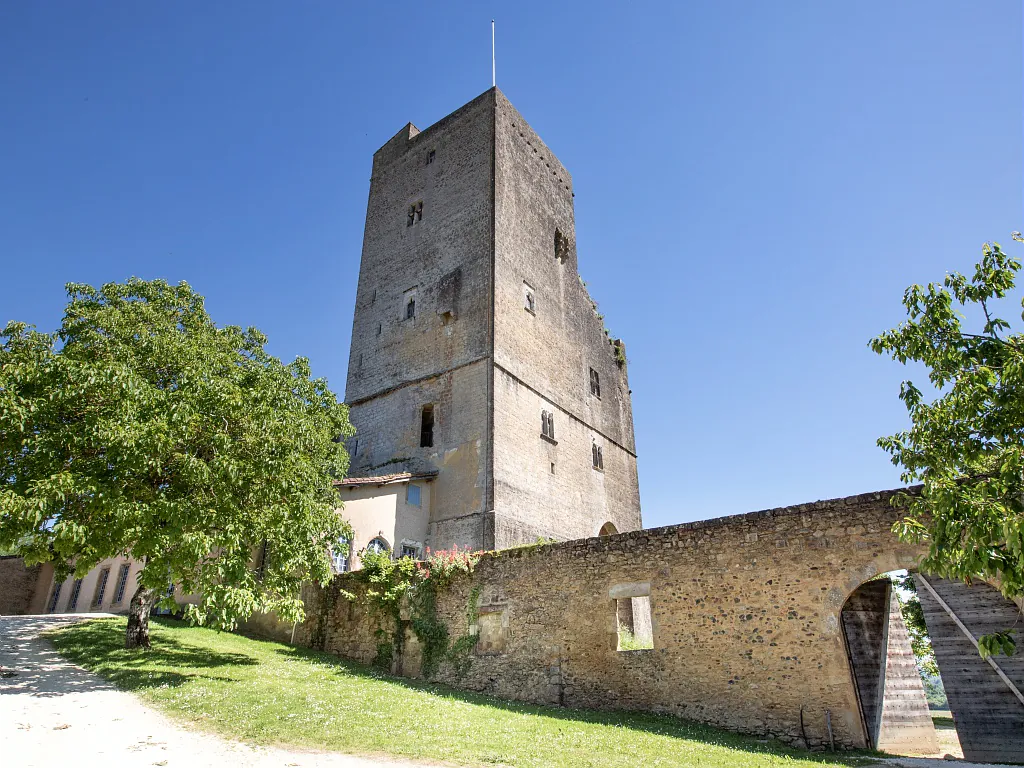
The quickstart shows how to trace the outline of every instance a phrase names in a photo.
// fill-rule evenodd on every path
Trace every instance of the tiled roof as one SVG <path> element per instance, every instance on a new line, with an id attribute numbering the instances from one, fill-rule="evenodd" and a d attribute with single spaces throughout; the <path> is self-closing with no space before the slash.
<path id="1" fill-rule="evenodd" d="M 407 472 L 376 476 L 358 477 L 353 477 L 332 481 L 336 487 L 354 487 L 375 485 L 380 486 L 392 483 L 405 482 L 415 479 L 432 479 L 438 475 L 437 469 L 432 471 L 411 473 Z"/>

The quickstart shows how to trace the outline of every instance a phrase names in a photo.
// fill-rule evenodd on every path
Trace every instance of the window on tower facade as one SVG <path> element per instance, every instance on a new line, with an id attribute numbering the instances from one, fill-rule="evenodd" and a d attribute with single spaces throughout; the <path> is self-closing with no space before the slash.
<path id="1" fill-rule="evenodd" d="M 554 235 L 554 253 L 555 257 L 560 263 L 564 263 L 568 255 L 569 245 L 567 237 L 557 228 Z"/>
<path id="2" fill-rule="evenodd" d="M 400 304 L 399 321 L 408 320 L 413 320 L 416 315 L 416 304 L 418 287 L 413 287 L 403 292 L 402 297 L 402 303 Z"/>
<path id="3" fill-rule="evenodd" d="M 603 454 L 602 447 L 598 446 L 594 441 L 592 445 L 593 468 L 599 470 L 603 470 Z"/>
<path id="4" fill-rule="evenodd" d="M 423 200 L 410 204 L 407 215 L 407 226 L 411 226 L 416 223 L 422 220 L 423 210 Z"/>
<path id="5" fill-rule="evenodd" d="M 435 159 L 436 155 L 436 151 L 432 149 L 428 152 L 427 159 L 427 163 L 428 165 L 433 163 Z"/>
<path id="6" fill-rule="evenodd" d="M 433 447 L 434 441 L 433 437 L 434 425 L 434 409 L 433 405 L 426 405 L 422 407 L 421 416 L 421 426 L 420 447 Z"/>
<path id="7" fill-rule="evenodd" d="M 542 410 L 541 418 L 542 420 L 542 436 L 553 441 L 555 440 L 553 413 L 546 410 Z"/>
<path id="8" fill-rule="evenodd" d="M 524 309 L 532 314 L 536 314 L 536 302 L 534 289 L 528 284 L 524 282 L 523 287 L 523 303 Z"/>
<path id="9" fill-rule="evenodd" d="M 599 398 L 601 396 L 599 375 L 597 371 L 590 367 L 589 373 L 590 377 L 590 393 Z"/>

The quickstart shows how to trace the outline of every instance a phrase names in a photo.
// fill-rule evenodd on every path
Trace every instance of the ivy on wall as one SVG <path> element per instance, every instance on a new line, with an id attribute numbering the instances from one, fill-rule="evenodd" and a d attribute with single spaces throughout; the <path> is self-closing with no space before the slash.
<path id="1" fill-rule="evenodd" d="M 375 632 L 378 642 L 374 665 L 390 672 L 395 657 L 401 657 L 405 639 L 405 622 L 402 618 L 403 605 L 409 606 L 409 625 L 421 646 L 422 659 L 421 674 L 428 679 L 437 675 L 443 663 L 448 663 L 459 677 L 468 670 L 469 657 L 477 637 L 468 631 L 477 619 L 478 586 L 471 590 L 466 609 L 467 633 L 453 640 L 446 624 L 437 617 L 437 603 L 439 595 L 448 590 L 453 582 L 470 574 L 480 559 L 480 553 L 456 549 L 448 551 L 427 551 L 427 560 L 416 561 L 409 557 L 393 559 L 389 552 L 365 553 L 362 558 L 362 569 L 353 575 L 367 586 L 363 595 L 370 611 L 377 615 L 382 625 Z M 349 593 L 344 593 L 349 600 L 361 599 Z"/>

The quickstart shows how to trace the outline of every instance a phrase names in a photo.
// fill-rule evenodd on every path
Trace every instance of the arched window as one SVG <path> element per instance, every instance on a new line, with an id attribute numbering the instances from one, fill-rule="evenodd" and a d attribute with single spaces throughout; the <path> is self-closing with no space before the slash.
<path id="1" fill-rule="evenodd" d="M 383 553 L 387 553 L 391 551 L 391 549 L 387 542 L 382 537 L 376 537 L 370 541 L 366 548 L 366 552 L 376 554 Z"/>
<path id="2" fill-rule="evenodd" d="M 335 573 L 343 573 L 349 571 L 349 556 L 351 545 L 351 540 L 346 536 L 341 536 L 336 547 L 332 549 L 331 554 L 332 568 Z"/>
<path id="3" fill-rule="evenodd" d="M 616 526 L 610 521 L 604 524 L 601 528 L 599 532 L 599 536 L 606 536 L 613 535 L 618 533 Z"/>

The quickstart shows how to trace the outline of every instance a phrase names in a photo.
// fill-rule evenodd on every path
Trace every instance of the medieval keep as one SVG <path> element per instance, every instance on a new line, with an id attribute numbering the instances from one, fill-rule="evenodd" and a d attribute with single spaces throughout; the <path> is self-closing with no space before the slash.
<path id="1" fill-rule="evenodd" d="M 346 395 L 357 434 L 349 443 L 352 479 L 413 477 L 430 486 L 429 505 L 419 503 L 421 520 L 408 519 L 407 530 L 426 531 L 424 541 L 411 540 L 400 530 L 382 538 L 392 548 L 413 554 L 418 547 L 497 549 L 545 538 L 572 539 L 641 528 L 637 467 L 625 350 L 620 340 L 610 338 L 577 270 L 572 177 L 501 92 L 493 88 L 423 131 L 409 123 L 374 154 L 353 326 Z"/>

